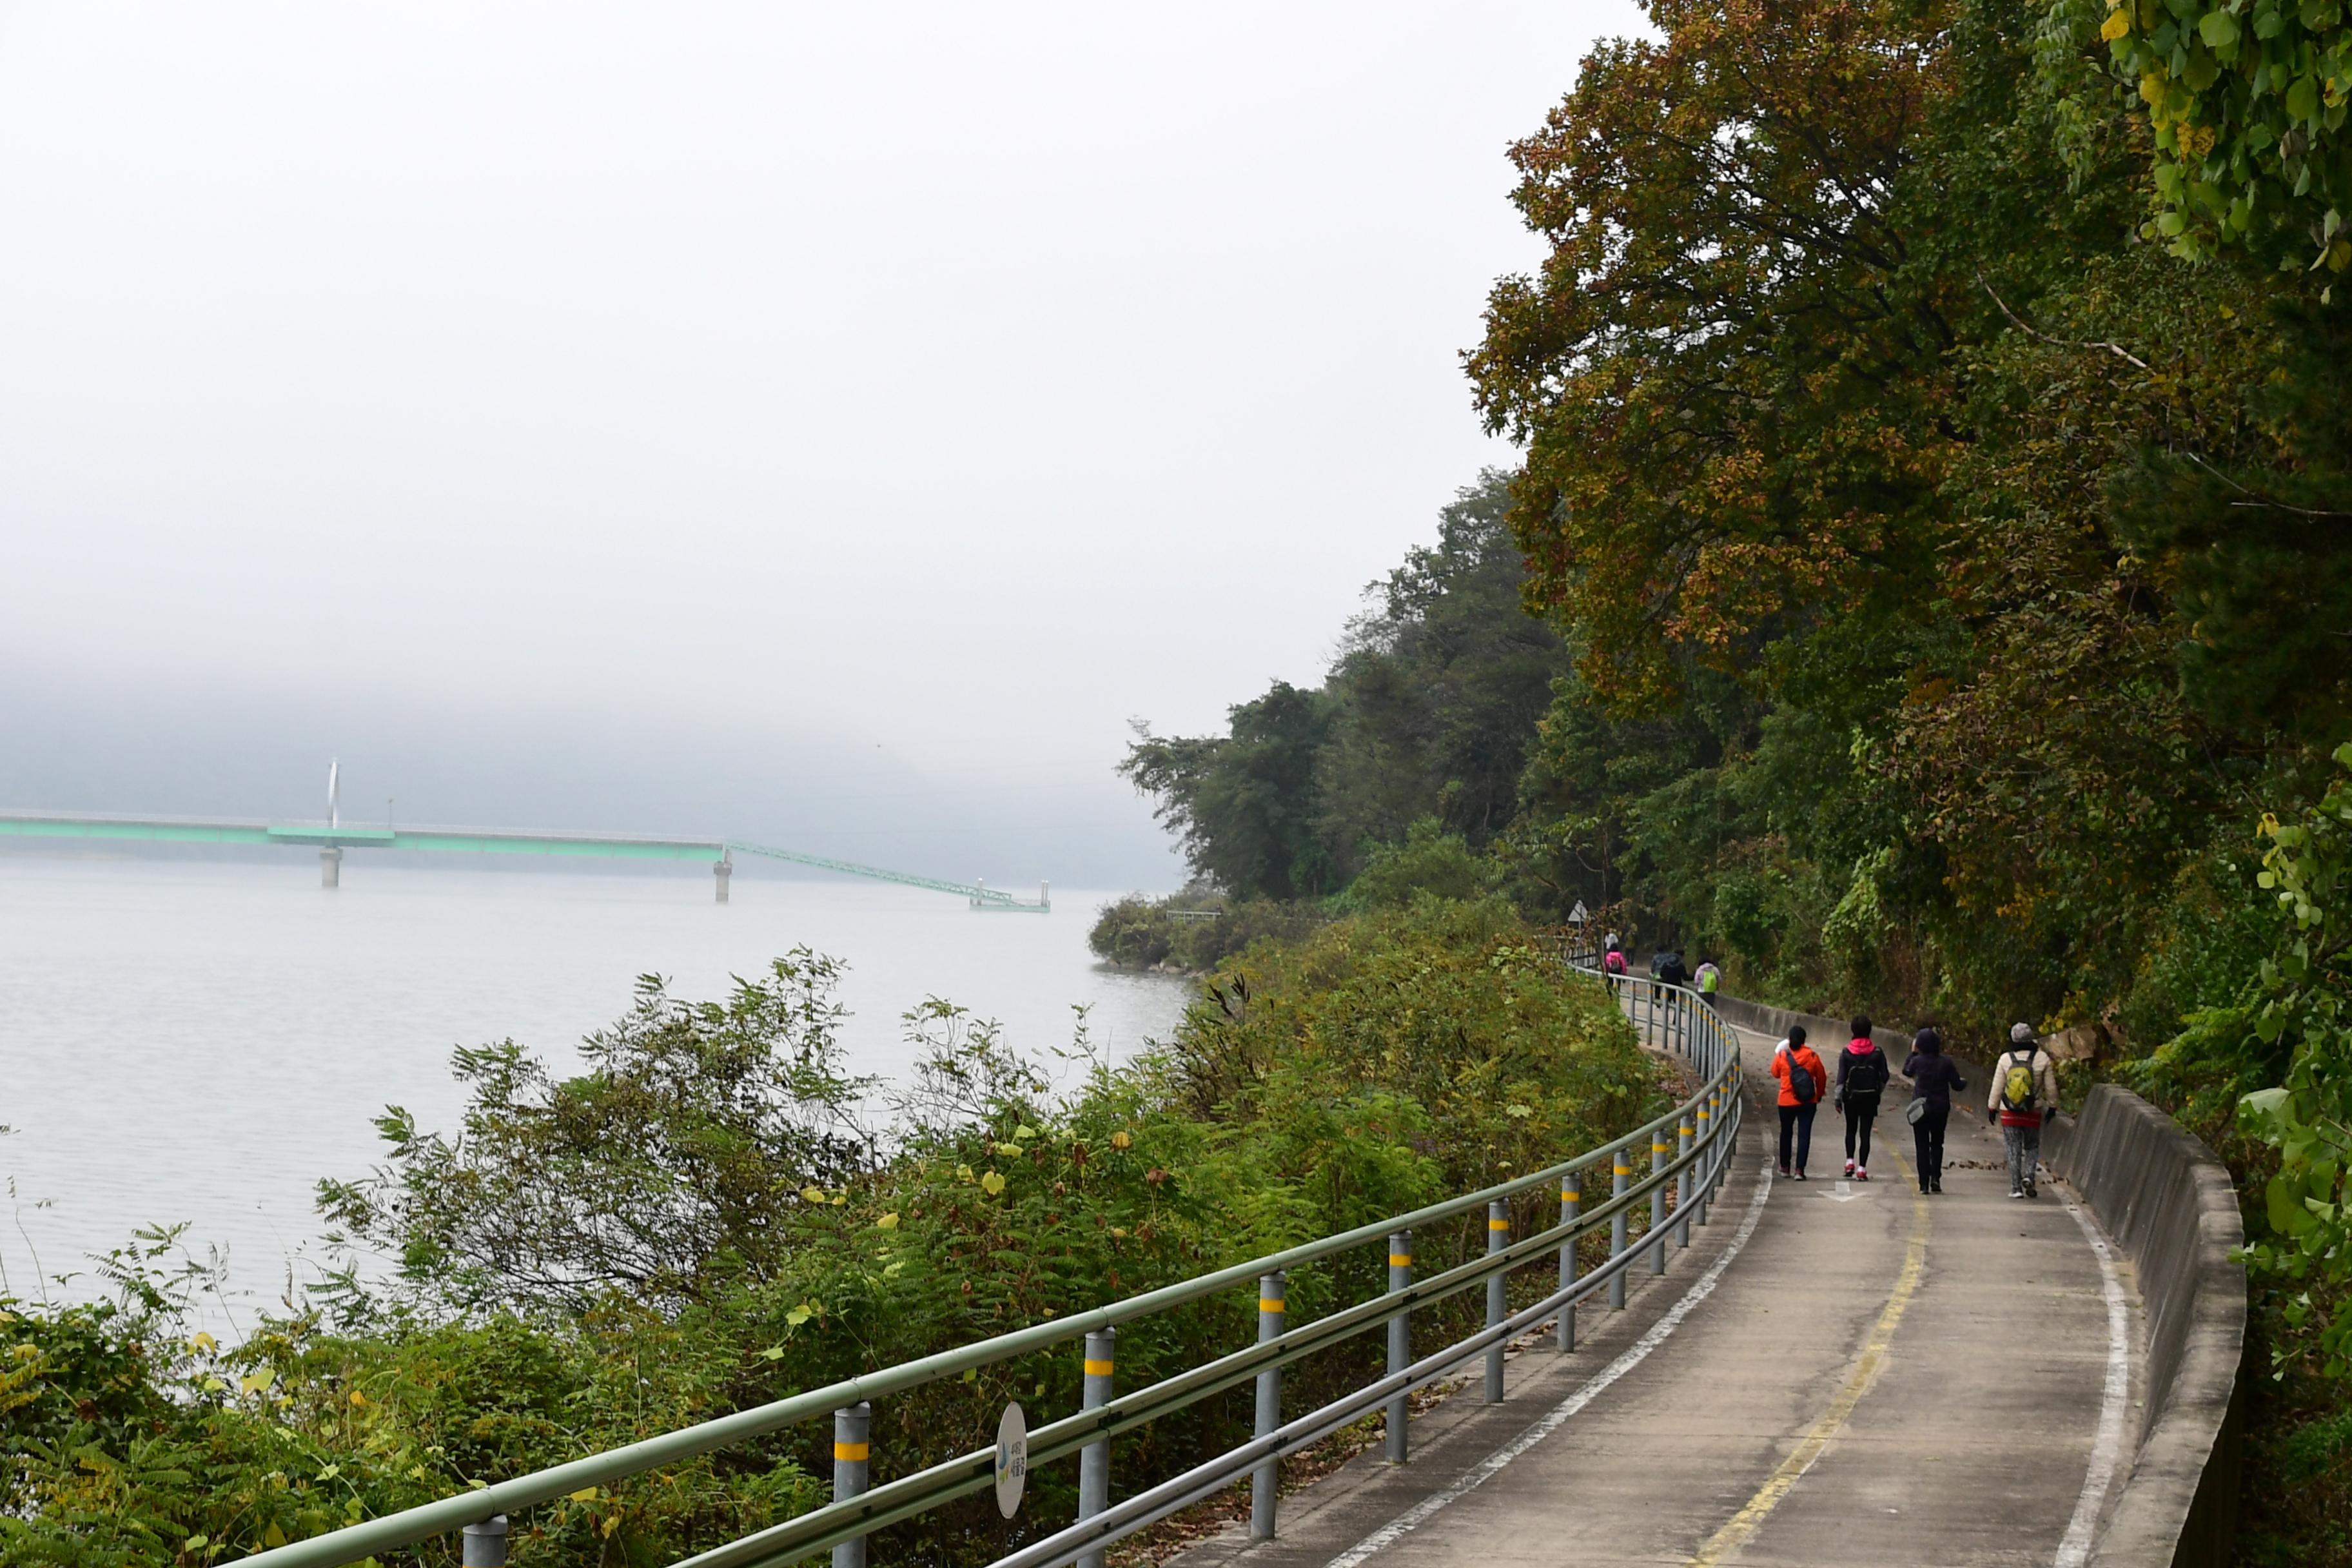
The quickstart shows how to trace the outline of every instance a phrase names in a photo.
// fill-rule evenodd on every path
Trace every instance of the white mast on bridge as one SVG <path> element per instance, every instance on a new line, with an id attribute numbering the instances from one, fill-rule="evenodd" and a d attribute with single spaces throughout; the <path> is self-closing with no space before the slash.
<path id="1" fill-rule="evenodd" d="M 343 852 L 340 845 L 330 843 L 320 848 L 321 887 L 328 889 L 339 888 L 340 863 Z M 339 759 L 331 759 L 328 781 L 329 826 L 331 831 L 340 827 L 339 784 Z"/>

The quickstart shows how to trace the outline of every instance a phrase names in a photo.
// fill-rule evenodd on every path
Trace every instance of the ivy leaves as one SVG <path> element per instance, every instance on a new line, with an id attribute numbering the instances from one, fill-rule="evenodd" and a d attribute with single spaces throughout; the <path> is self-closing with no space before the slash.
<path id="1" fill-rule="evenodd" d="M 2185 260 L 2208 261 L 2234 246 L 2277 256 L 2283 264 L 2340 274 L 2352 261 L 2343 212 L 2352 205 L 2352 182 L 2343 134 L 2352 87 L 2352 34 L 2343 0 L 2112 0 L 2099 32 L 2116 74 L 2135 86 L 2154 132 L 2154 214 L 2143 232 Z"/>
<path id="2" fill-rule="evenodd" d="M 2292 1045 L 2285 1082 L 2243 1096 L 2239 1109 L 2243 1126 L 2279 1151 L 2280 1167 L 2265 1186 L 2263 1213 L 2271 1234 L 2248 1247 L 2249 1262 L 2268 1272 L 2299 1281 L 2316 1277 L 2339 1290 L 2352 1280 L 2352 1218 L 2347 1218 L 2344 1179 L 2352 1163 L 2352 977 L 2344 960 L 2352 944 L 2343 897 L 2352 889 L 2352 742 L 2334 753 L 2346 770 L 2321 802 L 2291 823 L 2265 815 L 2260 831 L 2268 844 L 2257 884 L 2274 896 L 2293 932 L 2263 968 L 2243 1020 L 2259 1040 Z M 2320 1324 L 2317 1341 L 2326 1376 L 2352 1374 L 2352 1317 L 2340 1314 Z M 2293 1303 L 2289 1321 L 2301 1328 L 2315 1315 L 2308 1292 Z"/>

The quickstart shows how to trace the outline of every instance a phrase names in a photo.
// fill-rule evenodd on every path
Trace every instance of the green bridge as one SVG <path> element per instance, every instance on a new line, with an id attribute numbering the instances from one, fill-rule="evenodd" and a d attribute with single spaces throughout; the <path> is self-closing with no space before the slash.
<path id="1" fill-rule="evenodd" d="M 1050 908 L 1050 885 L 1041 884 L 1036 900 L 1024 900 L 979 882 L 969 884 L 917 875 L 737 839 L 439 827 L 360 826 L 333 820 L 313 823 L 77 814 L 0 812 L 0 837 L 304 847 L 320 850 L 322 887 L 337 888 L 343 852 L 351 847 L 642 859 L 709 860 L 719 903 L 728 901 L 735 854 L 755 855 L 834 872 L 963 896 L 975 910 L 1046 912 Z"/>

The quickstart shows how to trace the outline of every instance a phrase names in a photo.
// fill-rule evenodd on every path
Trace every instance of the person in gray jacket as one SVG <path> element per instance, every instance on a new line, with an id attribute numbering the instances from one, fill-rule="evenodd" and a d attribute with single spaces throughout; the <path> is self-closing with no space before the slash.
<path id="1" fill-rule="evenodd" d="M 2041 1049 L 2034 1030 L 2021 1021 L 2012 1026 L 2011 1047 L 1993 1064 L 1987 1113 L 1989 1121 L 1997 1116 L 2004 1137 L 2013 1200 L 2038 1198 L 2037 1173 L 2042 1129 L 2056 1111 L 2057 1089 L 2052 1058 Z"/>

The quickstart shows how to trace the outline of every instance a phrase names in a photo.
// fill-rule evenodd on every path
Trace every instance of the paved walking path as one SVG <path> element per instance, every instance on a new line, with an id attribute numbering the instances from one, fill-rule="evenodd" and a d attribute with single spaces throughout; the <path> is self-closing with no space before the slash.
<path id="1" fill-rule="evenodd" d="M 1660 1279 L 1640 1269 L 1627 1310 L 1585 1304 L 1575 1352 L 1561 1357 L 1547 1333 L 1513 1358 L 1503 1404 L 1484 1405 L 1475 1383 L 1413 1426 L 1413 1462 L 1393 1468 L 1374 1451 L 1284 1502 L 1280 1538 L 1253 1546 L 1230 1535 L 1184 1553 L 1183 1568 L 1413 1568 L 1440 1564 L 1802 1564 L 1805 1568 L 2080 1563 L 2126 1434 L 2137 1431 L 2141 1312 L 2127 1268 L 2063 1184 L 2045 1179 L 2038 1203 L 2009 1200 L 1998 1138 L 1978 1117 L 1954 1114 L 1942 1195 L 1917 1197 L 1897 1084 L 1868 1184 L 1841 1184 L 1841 1123 L 1828 1106 L 1818 1114 L 1811 1182 L 1780 1182 L 1769 1170 L 1778 1124 L 1752 1074 L 1748 1120 L 1724 1197 Z M 1749 1037 L 1748 1058 L 1760 1064 L 1771 1044 Z"/>

